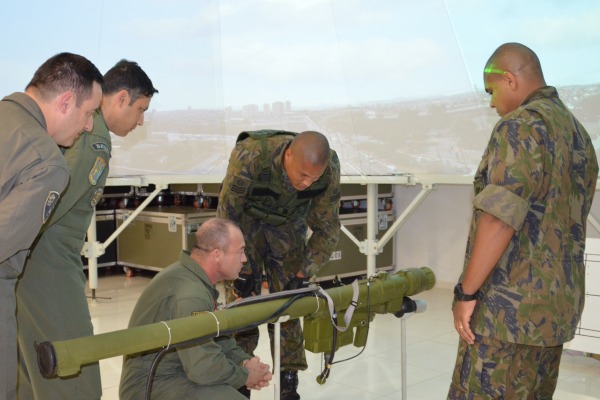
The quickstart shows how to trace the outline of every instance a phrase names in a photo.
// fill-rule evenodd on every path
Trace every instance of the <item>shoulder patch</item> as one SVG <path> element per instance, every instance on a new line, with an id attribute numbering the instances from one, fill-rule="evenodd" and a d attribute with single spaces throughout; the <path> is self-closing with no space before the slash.
<path id="1" fill-rule="evenodd" d="M 50 191 L 44 204 L 43 215 L 42 214 L 43 219 L 43 223 L 45 223 L 48 219 L 52 213 L 53 210 L 57 203 L 60 198 L 60 193 L 55 191 Z"/>
<path id="2" fill-rule="evenodd" d="M 89 178 L 89 182 L 93 185 L 95 185 L 102 174 L 107 165 L 106 161 L 101 157 L 97 157 L 95 162 L 94 165 L 90 171 L 88 176 Z"/>
<path id="3" fill-rule="evenodd" d="M 247 178 L 242 177 L 240 176 L 235 176 L 231 184 L 231 192 L 237 195 L 242 196 L 246 195 L 249 187 L 252 182 Z"/>
<path id="4" fill-rule="evenodd" d="M 204 311 L 195 311 L 191 313 L 191 316 L 198 316 L 206 312 Z"/>
<path id="5" fill-rule="evenodd" d="M 90 205 L 93 209 L 96 206 L 102 197 L 103 193 L 103 187 L 99 187 L 93 192 L 90 201 Z"/>
<path id="6" fill-rule="evenodd" d="M 109 154 L 110 154 L 110 150 L 108 145 L 106 143 L 100 142 L 95 142 L 97 143 L 92 143 L 91 146 L 92 147 L 94 151 L 101 152 L 105 152 Z"/>

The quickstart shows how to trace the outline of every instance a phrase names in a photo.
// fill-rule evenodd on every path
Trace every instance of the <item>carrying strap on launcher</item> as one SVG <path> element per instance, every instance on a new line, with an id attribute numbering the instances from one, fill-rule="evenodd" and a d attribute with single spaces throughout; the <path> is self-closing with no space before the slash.
<path id="1" fill-rule="evenodd" d="M 333 326 L 340 332 L 345 332 L 350 325 L 351 320 L 355 309 L 358 304 L 357 303 L 360 291 L 359 288 L 358 280 L 355 279 L 351 285 L 353 289 L 353 296 L 350 305 L 346 311 L 344 318 L 345 326 L 339 327 L 341 326 L 336 325 L 336 320 L 337 320 L 335 308 L 333 301 L 327 292 L 321 287 L 318 288 L 318 292 L 326 298 L 328 305 L 331 321 Z"/>

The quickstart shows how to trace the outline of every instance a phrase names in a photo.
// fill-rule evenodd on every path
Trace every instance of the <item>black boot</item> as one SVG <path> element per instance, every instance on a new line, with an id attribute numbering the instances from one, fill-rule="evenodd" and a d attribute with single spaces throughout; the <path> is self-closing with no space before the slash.
<path id="1" fill-rule="evenodd" d="M 297 392 L 298 382 L 298 371 L 281 371 L 280 376 L 280 385 L 281 389 L 280 396 L 280 400 L 300 400 L 300 396 Z"/>
<path id="2" fill-rule="evenodd" d="M 249 399 L 250 399 L 251 392 L 252 391 L 245 386 L 242 386 L 242 387 L 238 389 L 238 392 L 245 396 Z"/>

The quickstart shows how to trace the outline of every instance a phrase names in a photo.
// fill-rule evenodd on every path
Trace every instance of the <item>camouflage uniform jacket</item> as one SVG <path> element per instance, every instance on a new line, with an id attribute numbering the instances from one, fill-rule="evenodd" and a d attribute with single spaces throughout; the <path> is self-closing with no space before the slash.
<path id="1" fill-rule="evenodd" d="M 595 191 L 598 168 L 594 147 L 587 132 L 561 101 L 555 88 L 543 87 L 530 95 L 519 108 L 501 118 L 494 129 L 475 177 L 474 211 L 467 246 L 465 266 L 468 264 L 476 234 L 478 218 L 484 212 L 495 216 L 514 228 L 515 232 L 507 248 L 481 289 L 471 323 L 474 333 L 504 341 L 537 346 L 557 346 L 572 339 L 583 309 L 585 277 L 584 252 L 586 233 L 586 221 Z"/>
<path id="2" fill-rule="evenodd" d="M 340 202 L 340 164 L 336 153 L 332 149 L 330 161 L 319 181 L 325 180 L 327 184 L 325 190 L 311 199 L 308 207 L 305 212 L 296 213 L 291 218 L 298 220 L 304 219 L 312 232 L 306 247 L 305 265 L 301 269 L 310 275 L 315 274 L 319 267 L 325 264 L 329 259 L 338 241 L 340 230 L 339 210 Z M 256 175 L 261 172 L 261 153 L 262 149 L 260 141 L 247 139 L 237 143 L 231 154 L 228 167 L 219 198 L 217 213 L 219 217 L 227 218 L 239 224 L 243 232 L 251 219 L 245 210 L 250 188 Z M 283 162 L 283 156 L 291 141 L 290 136 L 274 136 L 266 139 L 271 161 L 271 184 L 275 186 L 275 191 L 285 196 L 297 196 L 299 192 L 293 187 L 284 169 Z"/>

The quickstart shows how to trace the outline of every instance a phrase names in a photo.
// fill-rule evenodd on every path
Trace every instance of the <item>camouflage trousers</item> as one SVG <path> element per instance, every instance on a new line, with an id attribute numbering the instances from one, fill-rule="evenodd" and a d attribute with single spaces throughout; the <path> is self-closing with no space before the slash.
<path id="1" fill-rule="evenodd" d="M 460 340 L 455 368 L 452 377 L 452 381 L 448 395 L 448 399 L 472 400 L 487 399 L 500 399 L 507 400 L 520 399 L 543 400 L 552 398 L 557 382 L 560 361 L 562 354 L 562 346 L 550 347 L 531 346 L 500 341 L 476 335 L 475 344 L 469 346 L 464 340 Z"/>
<path id="2" fill-rule="evenodd" d="M 294 276 L 304 266 L 303 257 L 305 253 L 307 228 L 305 222 L 301 220 L 275 227 L 249 218 L 244 218 L 241 227 L 244 234 L 246 245 L 245 251 L 248 261 L 241 274 L 251 274 L 256 284 L 253 293 L 259 294 L 261 289 L 262 275 L 263 269 L 266 275 L 269 293 L 281 292 Z M 302 330 L 299 318 L 281 323 L 281 370 L 305 370 L 307 367 Z M 248 353 L 253 354 L 258 344 L 259 336 L 258 327 L 234 334 L 238 345 Z M 273 355 L 273 327 L 270 323 L 268 328 Z M 227 297 L 231 299 L 231 287 Z"/>

